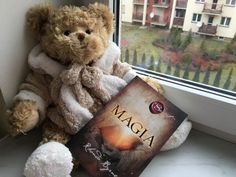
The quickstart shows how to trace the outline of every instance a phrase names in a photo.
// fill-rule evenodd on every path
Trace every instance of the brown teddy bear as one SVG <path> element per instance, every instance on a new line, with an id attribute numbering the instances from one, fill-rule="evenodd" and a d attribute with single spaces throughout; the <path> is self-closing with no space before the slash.
<path id="1" fill-rule="evenodd" d="M 12 108 L 9 112 L 9 119 L 10 131 L 13 136 L 17 135 L 21 133 L 25 133 L 44 122 L 43 143 L 54 140 L 65 144 L 69 139 L 71 134 L 76 133 L 88 120 L 92 118 L 94 113 L 99 109 L 113 96 L 131 80 L 137 75 L 130 67 L 130 65 L 119 62 L 120 51 L 116 44 L 108 40 L 113 30 L 113 15 L 105 5 L 95 3 L 86 7 L 65 6 L 58 9 L 48 5 L 38 5 L 30 9 L 27 14 L 27 26 L 31 31 L 35 38 L 39 40 L 40 44 L 32 49 L 28 58 L 28 62 L 31 70 L 26 78 L 24 83 L 21 84 L 19 93 L 14 97 L 14 104 Z M 181 139 L 175 138 L 173 142 L 169 144 L 168 149 L 175 147 L 183 142 L 187 136 L 191 126 L 186 124 L 188 128 L 181 132 Z M 146 78 L 147 82 L 152 84 L 157 82 Z M 156 89 L 160 89 L 159 84 L 154 84 Z"/>
<path id="2" fill-rule="evenodd" d="M 20 87 L 20 91 L 15 97 L 14 105 L 9 114 L 9 119 L 10 131 L 12 135 L 16 135 L 20 133 L 24 133 L 30 130 L 44 121 L 45 117 L 54 117 L 45 124 L 44 141 L 56 140 L 63 143 L 67 142 L 68 138 L 64 131 L 66 129 L 71 133 L 77 132 L 79 127 L 84 124 L 91 118 L 98 108 L 99 104 L 93 107 L 86 105 L 98 97 L 103 103 L 109 100 L 111 96 L 117 93 L 135 74 L 128 65 L 124 64 L 119 61 L 119 48 L 112 42 L 108 42 L 112 31 L 113 15 L 105 5 L 99 4 L 94 4 L 87 7 L 78 7 L 66 6 L 56 9 L 49 5 L 39 5 L 30 9 L 27 14 L 27 25 L 34 35 L 40 42 L 40 46 L 36 46 L 29 54 L 28 62 L 31 70 L 25 81 Z M 63 87 L 66 95 L 65 100 L 58 102 L 55 98 L 55 85 L 58 77 L 68 84 L 69 80 L 65 81 L 65 72 L 73 63 L 82 66 L 82 78 L 83 84 L 79 87 L 79 81 L 74 88 L 78 100 L 72 99 L 81 103 L 67 106 L 63 105 L 68 97 L 72 95 L 71 90 Z M 102 88 L 97 92 L 97 87 L 98 79 L 106 85 L 108 91 Z M 71 125 L 69 130 L 68 128 L 52 125 L 52 121 L 62 126 L 66 122 Z M 81 94 L 82 85 L 86 87 L 90 90 L 89 95 L 85 89 L 82 91 L 84 95 Z M 62 117 L 71 114 L 70 118 L 76 117 L 73 121 L 69 119 L 63 119 Z M 55 116 L 55 109 L 62 114 Z M 53 106 L 59 105 L 60 109 Z M 91 93 L 93 100 L 89 98 Z M 77 114 L 72 112 L 77 110 Z M 62 73 L 64 70 L 64 79 Z M 58 116 L 61 118 L 56 120 Z M 60 98 L 63 98 L 63 94 Z M 88 108 L 91 108 L 89 112 Z"/>

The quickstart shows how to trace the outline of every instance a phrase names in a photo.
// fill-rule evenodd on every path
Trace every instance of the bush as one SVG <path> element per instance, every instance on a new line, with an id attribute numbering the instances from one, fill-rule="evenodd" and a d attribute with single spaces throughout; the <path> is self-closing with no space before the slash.
<path id="1" fill-rule="evenodd" d="M 215 50 L 211 50 L 213 51 L 208 52 L 208 54 L 211 59 L 216 60 L 220 59 L 221 55 L 219 51 Z"/>
<path id="2" fill-rule="evenodd" d="M 186 64 L 190 64 L 192 61 L 192 54 L 190 53 L 184 53 L 181 58 L 181 62 Z"/>

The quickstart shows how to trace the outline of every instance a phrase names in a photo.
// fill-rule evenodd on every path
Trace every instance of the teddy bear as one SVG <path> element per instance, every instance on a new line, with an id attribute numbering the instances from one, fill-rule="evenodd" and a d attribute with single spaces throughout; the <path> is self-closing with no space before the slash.
<path id="1" fill-rule="evenodd" d="M 19 92 L 14 98 L 14 102 L 12 107 L 8 112 L 8 118 L 10 133 L 14 136 L 26 133 L 39 125 L 43 124 L 43 134 L 42 143 L 48 148 L 46 144 L 55 141 L 65 145 L 72 135 L 78 132 L 81 127 L 92 118 L 95 113 L 108 101 L 114 96 L 128 83 L 137 75 L 128 64 L 120 62 L 120 51 L 117 45 L 109 40 L 113 30 L 113 15 L 107 6 L 96 3 L 87 7 L 65 6 L 58 8 L 53 7 L 49 5 L 38 5 L 33 7 L 27 12 L 26 19 L 28 28 L 40 43 L 29 52 L 28 61 L 30 71 L 25 80 L 20 86 Z M 164 146 L 166 150 L 174 148 L 183 143 L 187 136 L 191 128 L 191 123 L 185 121 L 167 142 Z M 160 85 L 153 79 L 145 77 L 143 79 L 157 90 L 162 91 Z M 42 156 L 47 157 L 53 154 L 50 153 Z M 55 159 L 49 162 L 54 163 Z M 29 164 L 27 169 L 31 169 Z"/>

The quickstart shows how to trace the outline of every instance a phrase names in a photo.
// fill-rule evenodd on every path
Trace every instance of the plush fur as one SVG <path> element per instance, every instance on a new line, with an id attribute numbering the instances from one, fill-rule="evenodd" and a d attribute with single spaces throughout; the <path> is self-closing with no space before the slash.
<path id="1" fill-rule="evenodd" d="M 105 5 L 95 3 L 86 7 L 64 6 L 59 8 L 55 8 L 49 5 L 38 5 L 30 9 L 26 16 L 26 21 L 28 29 L 32 32 L 33 36 L 39 41 L 40 45 L 36 46 L 29 54 L 28 61 L 31 70 L 27 78 L 21 86 L 19 92 L 15 97 L 14 104 L 9 113 L 9 117 L 10 133 L 14 136 L 18 134 L 27 132 L 45 121 L 45 118 L 49 118 L 44 127 L 43 138 L 42 142 L 55 141 L 55 140 L 65 144 L 69 139 L 70 135 L 75 133 L 92 118 L 95 113 L 104 106 L 104 104 L 131 80 L 136 74 L 128 64 L 119 62 L 120 50 L 114 43 L 108 41 L 113 29 L 113 15 Z M 143 79 L 162 93 L 162 89 L 156 81 L 148 78 Z"/>

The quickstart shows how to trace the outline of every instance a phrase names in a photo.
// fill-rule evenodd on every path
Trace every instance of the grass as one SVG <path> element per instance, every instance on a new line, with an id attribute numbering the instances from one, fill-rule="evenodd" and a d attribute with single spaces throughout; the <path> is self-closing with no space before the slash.
<path id="1" fill-rule="evenodd" d="M 130 53 L 130 58 L 133 58 L 134 51 L 137 50 L 137 55 L 138 63 L 140 63 L 144 52 L 146 54 L 147 66 L 150 61 L 150 57 L 153 56 L 156 61 L 161 60 L 164 50 L 153 45 L 152 46 L 152 42 L 158 39 L 164 38 L 164 37 L 168 36 L 169 31 L 165 29 L 162 29 L 154 27 L 145 27 L 138 25 L 124 24 L 122 25 L 121 40 L 121 44 L 122 58 L 124 58 L 124 54 L 126 49 L 128 49 Z M 233 90 L 236 83 L 236 63 L 224 63 L 220 65 L 224 68 L 223 69 L 220 82 L 220 87 L 222 87 L 227 79 L 231 68 L 233 68 L 233 73 L 231 79 L 231 84 L 228 90 Z M 214 40 L 215 39 L 206 38 L 205 43 L 207 47 L 205 50 L 210 51 L 214 50 L 220 52 L 224 50 L 227 44 L 227 42 Z M 191 44 L 187 47 L 186 51 L 190 51 L 193 55 L 198 54 L 200 50 L 200 46 L 204 38 L 200 36 L 194 36 Z M 213 85 L 217 71 L 211 71 L 208 85 Z M 161 72 L 165 72 L 167 67 L 168 63 L 162 60 Z M 206 72 L 200 72 L 200 78 L 199 82 L 203 82 L 204 77 Z M 195 73 L 195 71 L 189 71 L 189 80 L 192 80 Z M 171 74 L 173 75 L 176 67 L 172 64 Z M 184 70 L 180 68 L 180 77 L 183 77 Z"/>

